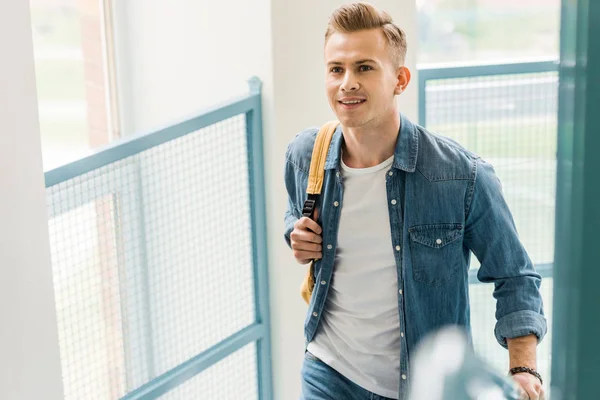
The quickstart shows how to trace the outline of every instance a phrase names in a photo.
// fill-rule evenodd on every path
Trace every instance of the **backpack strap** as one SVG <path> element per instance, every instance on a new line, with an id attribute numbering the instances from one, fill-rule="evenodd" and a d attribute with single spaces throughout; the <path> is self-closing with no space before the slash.
<path id="1" fill-rule="evenodd" d="M 302 215 L 315 220 L 317 216 L 316 213 L 316 203 L 321 192 L 324 179 L 325 168 L 325 164 L 331 141 L 334 133 L 339 123 L 338 121 L 331 121 L 324 124 L 320 129 L 317 135 L 312 155 L 307 188 L 308 197 L 304 204 Z M 301 295 L 305 302 L 309 304 L 315 285 L 314 260 L 311 262 L 301 286 Z"/>
<path id="2" fill-rule="evenodd" d="M 317 135 L 313 149 L 309 173 L 307 188 L 308 197 L 304 204 L 302 215 L 309 218 L 314 219 L 315 214 L 316 203 L 321 192 L 324 179 L 325 165 L 331 141 L 339 122 L 337 121 L 330 121 L 322 125 Z"/>

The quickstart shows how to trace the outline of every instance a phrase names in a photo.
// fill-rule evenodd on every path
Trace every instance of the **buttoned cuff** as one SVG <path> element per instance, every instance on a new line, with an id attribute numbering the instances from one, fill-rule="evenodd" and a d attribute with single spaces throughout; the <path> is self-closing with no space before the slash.
<path id="1" fill-rule="evenodd" d="M 495 331 L 496 338 L 499 344 L 505 348 L 508 348 L 506 339 L 527 336 L 532 334 L 536 335 L 538 339 L 538 344 L 543 338 L 547 331 L 547 323 L 545 317 L 540 313 L 529 310 L 524 310 L 511 313 L 499 319 L 496 324 Z"/>

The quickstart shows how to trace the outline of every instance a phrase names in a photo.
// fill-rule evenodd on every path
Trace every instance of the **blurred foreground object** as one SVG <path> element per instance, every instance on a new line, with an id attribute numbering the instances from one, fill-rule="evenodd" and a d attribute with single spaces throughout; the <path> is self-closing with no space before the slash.
<path id="1" fill-rule="evenodd" d="M 527 399 L 526 394 L 523 398 L 518 387 L 510 377 L 499 374 L 475 355 L 473 350 L 464 331 L 456 327 L 451 327 L 443 329 L 428 337 L 418 346 L 412 367 L 412 381 L 409 396 L 409 400 L 514 400 Z"/>

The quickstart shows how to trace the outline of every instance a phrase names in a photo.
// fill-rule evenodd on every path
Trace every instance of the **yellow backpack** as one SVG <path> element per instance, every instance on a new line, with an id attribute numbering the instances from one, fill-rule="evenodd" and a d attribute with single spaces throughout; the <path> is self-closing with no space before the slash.
<path id="1" fill-rule="evenodd" d="M 339 123 L 338 121 L 331 121 L 324 124 L 320 129 L 316 138 L 312 154 L 308 180 L 307 189 L 307 193 L 308 197 L 304 204 L 303 212 L 303 216 L 316 220 L 318 216 L 318 212 L 316 206 L 322 187 L 324 178 L 325 164 L 329 149 L 330 144 L 334 133 Z M 315 284 L 314 275 L 314 269 L 315 259 L 311 263 L 301 286 L 301 295 L 307 304 L 309 304 Z"/>

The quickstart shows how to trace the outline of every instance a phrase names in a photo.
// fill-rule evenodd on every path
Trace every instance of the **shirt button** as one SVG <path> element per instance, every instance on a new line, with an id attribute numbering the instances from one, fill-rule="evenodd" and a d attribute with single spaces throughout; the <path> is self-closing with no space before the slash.
<path id="1" fill-rule="evenodd" d="M 313 315 L 315 317 L 319 316 L 318 315 L 318 313 L 317 312 L 313 312 L 312 316 Z"/>
<path id="2" fill-rule="evenodd" d="M 401 376 L 403 380 L 406 380 L 407 378 L 405 374 L 402 374 Z"/>
<path id="3" fill-rule="evenodd" d="M 393 171 L 390 171 L 389 174 L 389 176 L 392 176 L 393 175 Z"/>
<path id="4" fill-rule="evenodd" d="M 333 246 L 330 244 L 331 245 L 327 245 L 327 249 L 331 250 Z"/>
<path id="5" fill-rule="evenodd" d="M 337 201 L 335 201 L 334 204 L 335 207 L 338 207 L 339 206 L 339 202 Z"/>
<path id="6" fill-rule="evenodd" d="M 401 337 L 404 337 L 404 332 L 401 332 Z"/>
<path id="7" fill-rule="evenodd" d="M 403 294 L 403 290 L 399 290 L 399 294 L 402 295 Z"/>
<path id="8" fill-rule="evenodd" d="M 326 283 L 326 282 L 324 279 L 322 282 L 321 280 L 321 285 L 325 285 Z"/>
<path id="9" fill-rule="evenodd" d="M 438 238 L 437 240 L 436 238 L 436 244 L 438 244 L 438 245 L 442 243 L 442 240 Z"/>
<path id="10" fill-rule="evenodd" d="M 391 199 L 391 204 L 394 205 L 398 204 L 397 203 L 397 202 L 394 198 L 392 201 Z"/>
<path id="11" fill-rule="evenodd" d="M 336 172 L 336 177 L 339 177 L 340 175 L 340 173 L 338 172 Z"/>
<path id="12" fill-rule="evenodd" d="M 394 248 L 398 251 L 400 251 L 401 250 L 401 246 L 398 245 Z"/>

